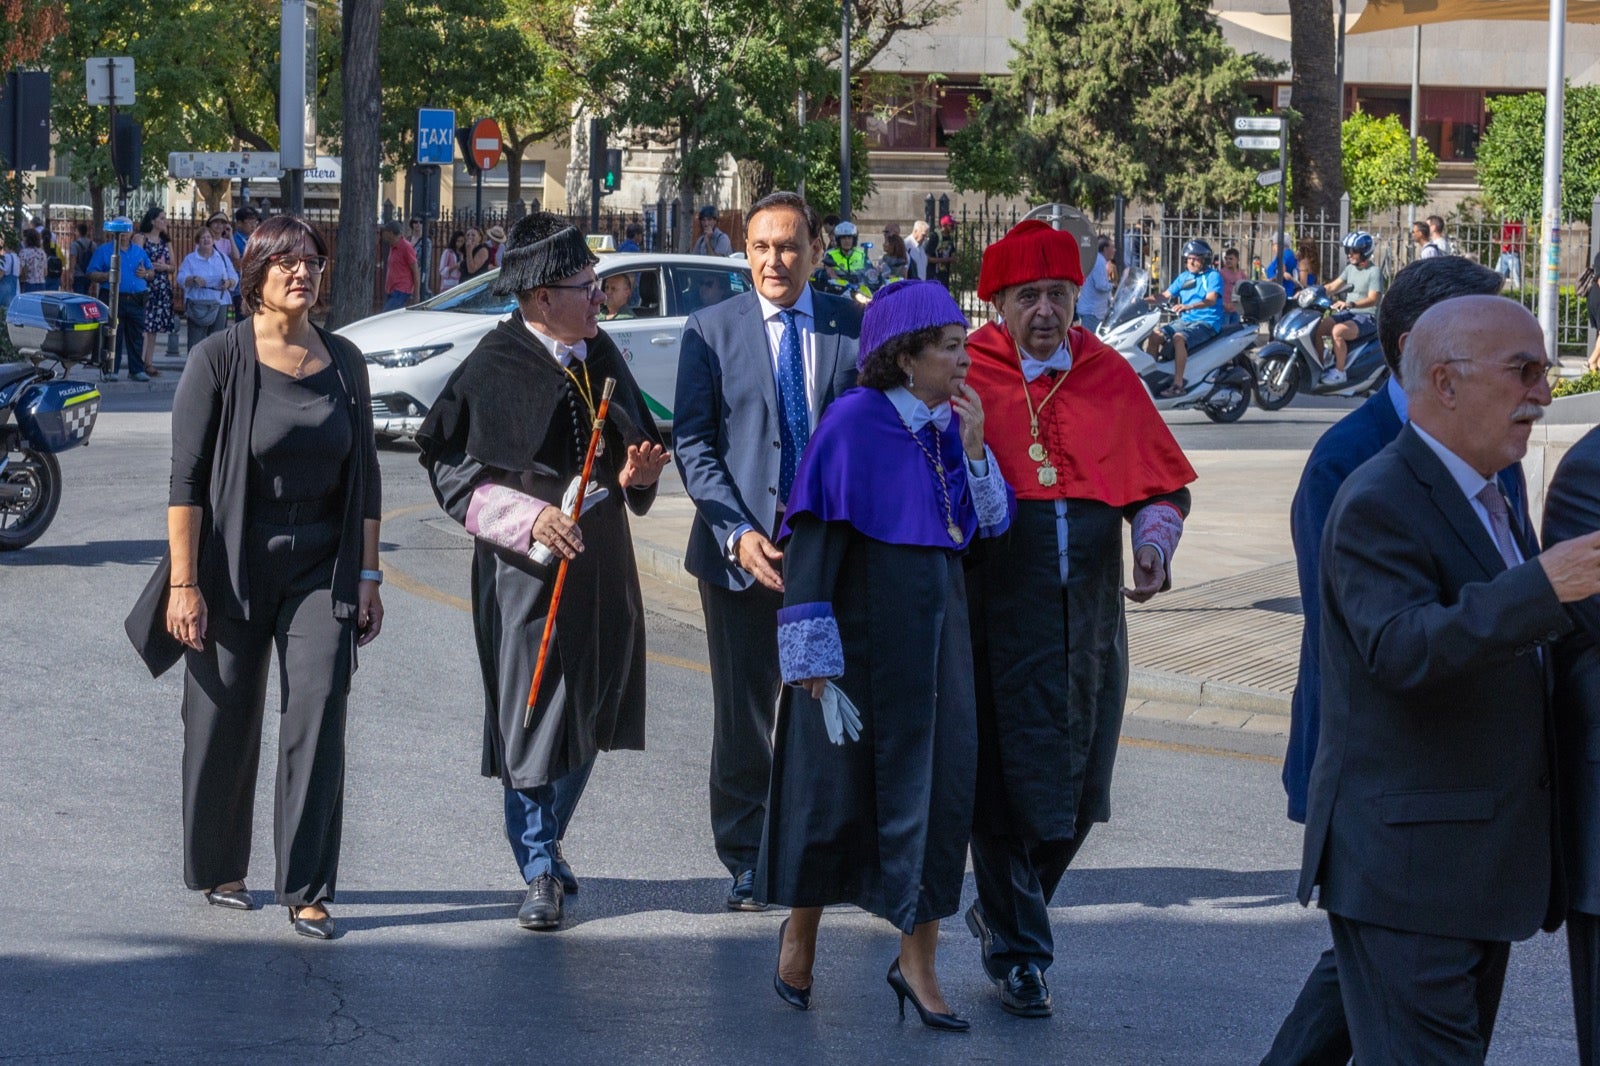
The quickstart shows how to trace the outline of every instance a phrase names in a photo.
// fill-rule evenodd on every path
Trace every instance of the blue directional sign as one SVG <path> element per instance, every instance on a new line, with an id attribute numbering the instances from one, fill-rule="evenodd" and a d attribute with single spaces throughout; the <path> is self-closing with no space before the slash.
<path id="1" fill-rule="evenodd" d="M 419 109 L 417 125 L 417 164 L 449 165 L 453 162 L 455 143 L 455 113 L 453 109 Z"/>

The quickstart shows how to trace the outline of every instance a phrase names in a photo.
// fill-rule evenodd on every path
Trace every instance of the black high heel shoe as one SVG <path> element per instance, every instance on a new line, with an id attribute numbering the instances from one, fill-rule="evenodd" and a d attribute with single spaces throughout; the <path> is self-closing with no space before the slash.
<path id="1" fill-rule="evenodd" d="M 952 1013 L 939 1013 L 931 1011 L 924 1007 L 902 973 L 898 956 L 889 969 L 886 980 L 897 996 L 900 1017 L 904 1019 L 904 1005 L 907 998 L 911 1000 L 924 1026 L 937 1030 L 955 1032 L 966 1032 L 970 1030 L 970 1022 Z"/>
<path id="2" fill-rule="evenodd" d="M 782 979 L 780 969 L 775 965 L 774 982 L 774 989 L 783 1001 L 798 1010 L 805 1011 L 809 1009 L 812 988 L 808 987 L 803 989 L 790 985 Z M 788 920 L 786 917 L 779 927 L 779 958 L 781 964 L 781 952 Z"/>
<path id="3" fill-rule="evenodd" d="M 331 940 L 335 938 L 336 932 L 331 915 L 326 914 L 321 918 L 303 918 L 299 916 L 299 911 L 305 908 L 288 907 L 290 924 L 294 933 L 310 938 L 321 940 Z"/>

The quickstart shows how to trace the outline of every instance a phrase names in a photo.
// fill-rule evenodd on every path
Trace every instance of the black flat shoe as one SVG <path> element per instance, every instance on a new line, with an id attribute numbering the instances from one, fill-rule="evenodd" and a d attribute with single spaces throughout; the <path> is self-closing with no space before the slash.
<path id="1" fill-rule="evenodd" d="M 1035 964 L 1014 966 L 1004 981 L 999 983 L 1001 1004 L 1003 1009 L 1015 1016 L 1029 1018 L 1042 1018 L 1051 1016 L 1053 1012 L 1053 1001 L 1041 972 Z"/>
<path id="2" fill-rule="evenodd" d="M 753 896 L 754 874 L 753 870 L 745 870 L 735 876 L 726 900 L 727 908 L 732 911 L 759 912 L 767 909 L 767 904 L 756 901 Z"/>
<path id="3" fill-rule="evenodd" d="M 215 889 L 204 892 L 205 899 L 209 905 L 226 909 L 249 911 L 253 906 L 253 900 L 246 888 L 225 890 Z"/>
<path id="4" fill-rule="evenodd" d="M 988 926 L 977 902 L 974 902 L 965 913 L 965 923 L 974 938 L 979 941 L 982 965 L 988 977 L 997 984 L 1003 981 L 1004 977 L 997 977 L 993 969 L 992 958 L 994 943 L 993 933 Z"/>
<path id="5" fill-rule="evenodd" d="M 579 883 L 570 865 L 564 857 L 561 840 L 556 840 L 553 845 L 552 852 L 552 871 L 560 882 L 565 895 L 573 895 L 579 892 Z"/>
<path id="6" fill-rule="evenodd" d="M 306 908 L 289 907 L 289 918 L 293 932 L 298 935 L 320 940 L 331 940 L 335 938 L 336 932 L 331 915 L 325 915 L 320 918 L 299 917 L 299 911 Z"/>
<path id="7" fill-rule="evenodd" d="M 907 998 L 911 1000 L 924 1026 L 936 1030 L 954 1032 L 966 1032 L 970 1030 L 970 1022 L 951 1013 L 937 1013 L 925 1008 L 901 972 L 898 956 L 887 973 L 886 980 L 897 996 L 900 1017 L 904 1019 L 904 1005 Z"/>
<path id="8" fill-rule="evenodd" d="M 810 1008 L 811 987 L 800 989 L 785 982 L 781 976 L 781 970 L 775 966 L 774 981 L 774 989 L 783 1001 L 798 1010 L 805 1011 Z M 781 965 L 781 952 L 789 918 L 785 918 L 779 928 L 779 959 Z"/>

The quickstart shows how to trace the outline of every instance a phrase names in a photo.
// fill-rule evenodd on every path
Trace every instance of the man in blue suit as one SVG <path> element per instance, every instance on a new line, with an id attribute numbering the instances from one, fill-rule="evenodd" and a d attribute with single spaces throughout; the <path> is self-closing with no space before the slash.
<path id="1" fill-rule="evenodd" d="M 714 728 L 711 753 L 710 812 L 716 849 L 734 879 L 726 901 L 731 910 L 760 910 L 765 905 L 753 898 L 753 873 L 763 829 L 772 758 L 772 734 L 782 686 L 777 657 L 777 611 L 782 605 L 781 553 L 773 541 L 801 454 L 824 407 L 855 384 L 860 312 L 852 301 L 812 291 L 807 282 L 823 255 L 822 225 L 816 212 L 795 192 L 774 192 L 752 205 L 746 220 L 746 246 L 756 290 L 697 311 L 685 324 L 674 404 L 675 456 L 686 490 L 698 509 L 686 551 L 685 567 L 698 581 L 706 624 L 713 692 Z"/>
<path id="2" fill-rule="evenodd" d="M 1308 785 L 1320 734 L 1320 550 L 1324 529 L 1335 496 L 1349 475 L 1398 437 L 1407 420 L 1406 397 L 1397 379 L 1404 340 L 1421 314 L 1436 303 L 1459 296 L 1498 293 L 1504 280 L 1492 270 L 1457 256 L 1415 261 L 1396 275 L 1379 313 L 1380 343 L 1391 374 L 1385 385 L 1323 435 L 1310 453 L 1292 504 L 1291 522 L 1304 624 L 1298 675 L 1292 703 L 1290 736 L 1283 771 L 1290 820 L 1305 823 Z M 1332 948 L 1327 949 L 1312 970 L 1289 1016 L 1285 1019 L 1262 1066 L 1344 1066 L 1352 1052 Z M 1497 475 L 1523 533 L 1531 533 L 1527 510 L 1527 491 L 1520 464 L 1511 465 Z"/>

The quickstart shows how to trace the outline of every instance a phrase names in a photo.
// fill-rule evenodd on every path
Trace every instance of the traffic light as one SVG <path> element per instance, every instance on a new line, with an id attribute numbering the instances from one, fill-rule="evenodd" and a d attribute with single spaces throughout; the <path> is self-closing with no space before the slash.
<path id="1" fill-rule="evenodd" d="M 141 183 L 142 143 L 142 127 L 128 113 L 121 112 L 115 115 L 112 131 L 111 145 L 114 170 L 121 188 L 136 189 Z"/>
<path id="2" fill-rule="evenodd" d="M 462 162 L 470 177 L 478 177 L 479 170 L 474 160 L 472 140 L 472 131 L 470 126 L 457 127 L 456 134 L 457 143 L 461 150 Z"/>
<path id="3" fill-rule="evenodd" d="M 620 178 L 622 166 L 622 151 L 618 149 L 609 149 L 605 152 L 604 167 L 602 174 L 601 186 L 603 194 L 610 194 L 616 191 L 620 184 Z"/>

